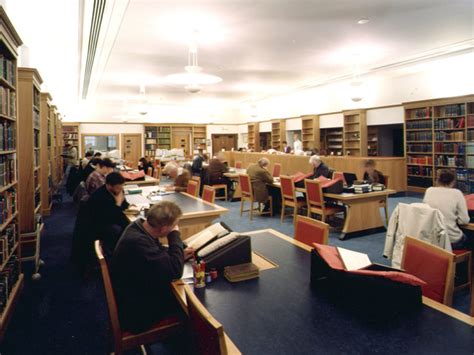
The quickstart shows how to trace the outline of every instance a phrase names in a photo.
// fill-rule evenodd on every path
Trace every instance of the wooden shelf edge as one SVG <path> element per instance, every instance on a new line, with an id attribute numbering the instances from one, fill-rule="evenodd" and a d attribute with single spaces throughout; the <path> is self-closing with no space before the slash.
<path id="1" fill-rule="evenodd" d="M 23 288 L 24 284 L 24 274 L 20 274 L 17 282 L 11 292 L 5 308 L 0 317 L 0 342 L 2 341 L 6 330 L 6 328 L 12 315 L 18 301 L 19 296 Z"/>
<path id="2" fill-rule="evenodd" d="M 6 191 L 11 188 L 17 184 L 17 181 L 15 181 L 11 183 L 0 188 L 0 193 L 2 193 Z"/>
<path id="3" fill-rule="evenodd" d="M 3 232 L 8 225 L 17 217 L 18 213 L 18 211 L 16 211 L 11 217 L 6 220 L 6 222 L 1 225 L 0 226 L 0 232 Z"/>

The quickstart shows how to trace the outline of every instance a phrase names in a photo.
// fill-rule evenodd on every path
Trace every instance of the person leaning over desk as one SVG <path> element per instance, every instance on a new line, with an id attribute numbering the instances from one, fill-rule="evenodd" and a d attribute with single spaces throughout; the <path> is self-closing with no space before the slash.
<path id="1" fill-rule="evenodd" d="M 177 192 L 183 192 L 187 190 L 187 186 L 189 181 L 191 177 L 188 169 L 183 169 L 181 174 L 178 175 L 179 169 L 174 163 L 168 162 L 164 168 L 163 171 L 168 177 L 174 181 L 173 185 L 167 185 L 166 188 L 168 190 L 173 190 Z"/>
<path id="2" fill-rule="evenodd" d="M 315 179 L 321 176 L 328 178 L 329 178 L 330 172 L 328 166 L 322 162 L 321 158 L 317 155 L 314 155 L 309 158 L 309 162 L 313 167 L 313 174 L 307 179 Z M 295 183 L 295 187 L 300 187 L 304 188 L 305 187 L 304 182 L 304 180 Z"/>
<path id="3" fill-rule="evenodd" d="M 384 177 L 383 173 L 375 169 L 376 164 L 374 160 L 370 159 L 369 159 L 364 162 L 364 171 L 363 180 L 367 181 L 369 183 L 379 183 L 385 185 L 386 185 L 385 177 Z"/>
<path id="4" fill-rule="evenodd" d="M 194 250 L 190 248 L 185 249 L 181 240 L 178 225 L 179 219 L 182 215 L 182 211 L 175 203 L 168 201 L 160 201 L 149 210 L 146 220 L 138 219 L 127 227 L 115 248 L 111 261 L 111 274 L 118 305 L 120 323 L 124 330 L 139 332 L 148 328 L 161 319 L 167 316 L 178 314 L 180 308 L 170 289 L 170 282 L 181 277 L 183 272 L 184 261 L 193 255 Z M 157 238 L 166 236 L 168 240 L 168 247 L 163 246 Z"/>
<path id="5" fill-rule="evenodd" d="M 265 203 L 265 210 L 269 210 L 269 205 L 268 196 L 269 198 L 268 184 L 273 184 L 273 178 L 270 172 L 268 171 L 269 161 L 267 158 L 260 158 L 256 164 L 252 164 L 248 167 L 247 172 L 251 181 L 254 198 L 255 201 L 261 203 Z"/>

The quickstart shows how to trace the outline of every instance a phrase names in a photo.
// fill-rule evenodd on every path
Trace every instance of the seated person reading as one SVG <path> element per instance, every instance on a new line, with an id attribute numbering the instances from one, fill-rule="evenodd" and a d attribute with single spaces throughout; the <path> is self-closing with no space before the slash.
<path id="1" fill-rule="evenodd" d="M 192 164 L 192 174 L 198 176 L 200 176 L 203 165 L 203 163 L 207 161 L 208 159 L 207 155 L 205 153 L 204 155 L 203 149 L 198 149 L 198 155 L 195 157 L 194 158 Z"/>
<path id="2" fill-rule="evenodd" d="M 260 158 L 256 164 L 252 164 L 248 167 L 247 172 L 251 181 L 254 199 L 257 202 L 261 203 L 265 203 L 265 210 L 269 210 L 269 203 L 268 196 L 269 198 L 268 184 L 273 184 L 273 178 L 270 172 L 268 171 L 269 161 L 267 158 Z"/>
<path id="3" fill-rule="evenodd" d="M 228 166 L 225 164 L 226 160 L 224 152 L 218 152 L 215 158 L 211 159 L 207 168 L 208 179 L 208 183 L 211 185 L 222 184 L 226 184 L 229 192 L 232 188 L 232 181 L 223 174 L 228 172 Z"/>
<path id="4" fill-rule="evenodd" d="M 166 188 L 168 190 L 173 190 L 177 192 L 183 192 L 187 190 L 187 186 L 190 178 L 191 178 L 189 171 L 187 169 L 183 169 L 182 173 L 178 176 L 178 167 L 174 164 L 170 162 L 164 168 L 163 172 L 168 175 L 168 177 L 174 181 L 172 185 L 167 185 Z"/>
<path id="5" fill-rule="evenodd" d="M 425 193 L 423 201 L 431 207 L 440 210 L 444 217 L 448 236 L 449 236 L 453 249 L 464 249 L 468 247 L 468 239 L 461 230 L 458 225 L 468 224 L 470 220 L 468 213 L 466 201 L 461 191 L 455 188 L 456 182 L 455 176 L 453 172 L 447 169 L 440 169 L 437 175 L 437 186 L 428 188 Z"/>
<path id="6" fill-rule="evenodd" d="M 153 175 L 154 169 L 154 168 L 151 162 L 148 161 L 147 158 L 143 157 L 139 159 L 138 168 L 141 172 L 142 169 L 145 173 L 146 174 L 148 174 L 148 169 L 149 171 L 150 167 Z"/>
<path id="7" fill-rule="evenodd" d="M 97 161 L 95 166 L 95 170 L 89 175 L 86 181 L 86 189 L 88 194 L 91 195 L 98 189 L 104 185 L 106 180 L 107 175 L 114 171 L 116 165 L 108 158 Z"/>
<path id="8" fill-rule="evenodd" d="M 183 211 L 173 202 L 160 201 L 149 210 L 146 220 L 139 219 L 129 225 L 123 234 L 114 251 L 111 261 L 111 274 L 118 307 L 120 322 L 123 329 L 134 332 L 144 331 L 158 321 L 167 316 L 178 314 L 180 308 L 170 289 L 170 282 L 182 276 L 185 259 L 191 256 L 194 251 L 190 248 L 184 249 L 180 236 L 178 223 Z M 168 248 L 161 244 L 158 238 L 167 236 L 168 242 Z"/>
<path id="9" fill-rule="evenodd" d="M 129 223 L 128 219 L 123 212 L 129 205 L 125 198 L 123 189 L 125 181 L 121 174 L 116 172 L 113 172 L 107 175 L 105 184 L 91 195 L 87 203 L 87 207 L 91 213 L 91 219 L 90 224 L 91 232 L 99 239 L 103 241 L 103 245 L 106 256 L 110 256 L 120 236 L 125 228 Z"/>
<path id="10" fill-rule="evenodd" d="M 373 183 L 377 183 L 385 185 L 386 183 L 383 173 L 375 169 L 376 164 L 374 160 L 370 159 L 364 162 L 364 171 L 363 180 L 364 180 L 371 184 Z"/>
<path id="11" fill-rule="evenodd" d="M 309 158 L 309 162 L 313 167 L 313 174 L 307 178 L 310 179 L 315 179 L 321 176 L 328 178 L 329 178 L 330 172 L 328 166 L 323 163 L 321 159 L 318 155 L 314 155 Z M 304 180 L 302 180 L 295 183 L 295 186 L 304 188 Z"/>

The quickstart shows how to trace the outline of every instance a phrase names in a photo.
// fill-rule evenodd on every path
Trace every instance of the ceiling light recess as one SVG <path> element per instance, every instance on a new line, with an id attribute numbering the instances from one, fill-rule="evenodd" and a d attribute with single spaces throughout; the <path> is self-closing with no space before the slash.
<path id="1" fill-rule="evenodd" d="M 356 22 L 360 25 L 364 25 L 370 22 L 371 21 L 367 18 L 362 18 L 360 19 Z"/>

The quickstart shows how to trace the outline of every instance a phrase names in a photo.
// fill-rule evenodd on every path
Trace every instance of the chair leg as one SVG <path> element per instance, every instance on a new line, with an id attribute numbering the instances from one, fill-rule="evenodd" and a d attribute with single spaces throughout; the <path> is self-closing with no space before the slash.
<path id="1" fill-rule="evenodd" d="M 228 199 L 228 196 L 227 185 L 225 185 L 224 190 L 225 201 L 229 200 Z"/>
<path id="2" fill-rule="evenodd" d="M 284 219 L 285 207 L 286 207 L 284 203 L 282 203 L 281 216 L 281 222 L 282 224 Z"/>
<path id="3" fill-rule="evenodd" d="M 249 218 L 251 220 L 253 220 L 253 216 L 254 202 L 252 198 L 250 201 Z"/>
<path id="4" fill-rule="evenodd" d="M 270 195 L 269 200 L 270 216 L 273 216 L 273 205 L 272 198 Z"/>
<path id="5" fill-rule="evenodd" d="M 384 206 L 385 214 L 385 216 L 387 227 L 389 222 L 388 209 L 388 202 L 386 198 Z"/>
<path id="6" fill-rule="evenodd" d="M 296 222 L 296 218 L 298 214 L 298 208 L 296 204 L 295 205 L 293 211 L 293 224 L 297 223 Z"/>

